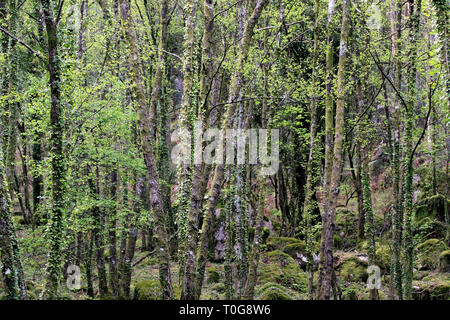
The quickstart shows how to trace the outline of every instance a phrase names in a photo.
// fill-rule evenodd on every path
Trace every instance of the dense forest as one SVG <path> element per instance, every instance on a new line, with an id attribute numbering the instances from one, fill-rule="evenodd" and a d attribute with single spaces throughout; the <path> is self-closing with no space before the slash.
<path id="1" fill-rule="evenodd" d="M 147 300 L 450 300 L 450 266 L 449 165 L 450 161 L 449 0 L 0 0 L 0 298 L 8 300 L 105 300 L 124 299 Z"/>

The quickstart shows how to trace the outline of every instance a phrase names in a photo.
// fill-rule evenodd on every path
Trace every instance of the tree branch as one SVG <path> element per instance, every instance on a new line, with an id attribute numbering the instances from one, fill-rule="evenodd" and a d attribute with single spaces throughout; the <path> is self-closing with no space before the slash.
<path id="1" fill-rule="evenodd" d="M 30 46 L 26 43 L 8 31 L 1 27 L 0 26 L 0 31 L 1 31 L 16 41 L 21 44 L 26 48 L 34 55 L 40 59 L 44 62 L 46 62 L 44 58 L 42 56 L 40 52 L 36 51 Z"/>

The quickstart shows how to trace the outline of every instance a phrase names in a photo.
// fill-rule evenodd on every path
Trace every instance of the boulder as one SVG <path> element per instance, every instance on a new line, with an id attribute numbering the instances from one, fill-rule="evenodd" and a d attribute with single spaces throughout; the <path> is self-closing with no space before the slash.
<path id="1" fill-rule="evenodd" d="M 438 267 L 439 263 L 439 257 L 443 251 L 449 250 L 444 242 L 438 239 L 429 239 L 422 243 L 416 247 L 417 265 L 417 270 L 434 270 Z"/>
<path id="2" fill-rule="evenodd" d="M 450 250 L 445 250 L 440 254 L 439 261 L 439 271 L 445 273 L 449 273 L 450 271 Z"/>

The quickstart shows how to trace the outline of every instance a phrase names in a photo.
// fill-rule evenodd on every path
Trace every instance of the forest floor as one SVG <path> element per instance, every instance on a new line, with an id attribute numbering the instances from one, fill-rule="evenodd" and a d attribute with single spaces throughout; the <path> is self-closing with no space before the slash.
<path id="1" fill-rule="evenodd" d="M 414 231 L 415 251 L 413 290 L 413 298 L 419 300 L 450 300 L 450 250 L 445 241 L 448 226 L 445 221 L 445 201 L 449 204 L 450 200 L 441 195 L 416 200 L 416 209 L 414 217 Z M 266 209 L 265 216 L 264 241 L 258 271 L 258 277 L 255 293 L 255 299 L 308 299 L 308 276 L 306 270 L 306 249 L 301 234 L 291 237 L 280 236 L 281 214 L 274 207 L 273 200 L 268 199 L 269 204 Z M 368 241 L 358 239 L 357 232 L 358 219 L 357 199 L 342 187 L 336 218 L 334 263 L 337 280 L 335 299 L 360 300 L 369 298 L 368 281 Z M 390 193 L 384 172 L 380 172 L 373 186 L 373 202 L 376 237 L 376 264 L 380 269 L 381 287 L 379 291 L 379 299 L 392 299 L 391 266 L 392 255 L 390 225 L 391 218 L 389 213 Z M 15 214 L 14 219 L 20 248 L 28 293 L 31 299 L 39 299 L 45 287 L 45 270 L 47 258 L 46 241 L 40 233 L 22 224 L 23 218 Z M 133 299 L 153 300 L 160 299 L 161 291 L 159 281 L 157 256 L 142 249 L 140 237 L 136 245 L 131 285 L 131 295 Z M 225 263 L 223 259 L 215 262 L 208 262 L 201 299 L 221 300 L 226 298 L 225 275 L 224 269 Z M 85 272 L 85 267 L 81 265 L 82 279 L 82 288 L 75 291 L 70 290 L 62 283 L 60 295 L 61 299 L 88 299 Z M 175 299 L 179 298 L 181 292 L 179 282 L 179 264 L 172 263 L 171 268 Z M 96 299 L 100 299 L 98 293 L 98 280 L 95 259 L 92 260 L 93 280 Z M 320 240 L 320 228 L 313 234 L 314 252 L 318 252 Z M 315 255 L 314 272 L 314 281 L 317 282 L 318 273 L 317 268 L 318 257 Z M 232 279 L 238 279 L 237 275 L 236 264 L 232 262 L 234 274 Z M 105 246 L 105 260 L 108 261 L 109 250 Z M 0 287 L 0 297 L 4 295 L 1 282 Z M 209 255 L 214 257 L 214 247 Z M 102 299 L 114 298 L 108 295 Z M 417 182 L 422 181 L 418 175 Z"/>
<path id="2" fill-rule="evenodd" d="M 286 299 L 307 299 L 308 283 L 305 260 L 305 242 L 296 238 L 282 237 L 271 234 L 265 240 L 258 270 L 258 280 L 255 292 L 255 299 Z M 368 268 L 367 241 L 358 241 L 355 236 L 356 214 L 348 209 L 338 210 L 335 243 L 335 268 L 337 279 L 336 298 L 348 300 L 360 300 L 369 298 L 369 292 L 367 288 Z M 417 235 L 426 233 L 422 242 L 416 246 L 415 265 L 413 287 L 413 299 L 428 299 L 449 300 L 450 296 L 449 249 L 444 243 L 436 224 L 428 217 L 424 217 L 416 229 Z M 45 278 L 45 268 L 47 255 L 42 238 L 28 230 L 20 228 L 17 233 L 23 253 L 23 261 L 29 298 L 38 299 L 44 290 Z M 146 251 L 140 250 L 141 244 L 139 239 L 134 260 L 136 264 L 133 269 L 131 291 L 133 299 L 153 300 L 160 299 L 160 290 L 157 258 Z M 207 263 L 205 281 L 200 299 L 225 300 L 225 289 L 224 263 Z M 389 233 L 382 233 L 381 237 L 377 239 L 377 264 L 381 270 L 381 287 L 379 291 L 379 299 L 391 299 L 390 269 L 391 249 L 384 238 L 389 237 Z M 61 299 L 88 299 L 85 279 L 83 279 L 81 290 L 72 291 L 61 285 Z M 179 266 L 174 262 L 171 267 L 175 298 L 180 298 L 179 273 Z M 382 231 L 385 220 L 382 214 L 376 217 L 378 229 Z M 97 292 L 97 274 L 94 266 L 93 279 L 95 292 Z M 317 282 L 317 264 L 313 275 Z M 104 258 L 108 259 L 108 250 L 106 249 Z M 3 292 L 0 286 L 0 297 Z M 102 299 L 113 298 L 107 296 Z"/>

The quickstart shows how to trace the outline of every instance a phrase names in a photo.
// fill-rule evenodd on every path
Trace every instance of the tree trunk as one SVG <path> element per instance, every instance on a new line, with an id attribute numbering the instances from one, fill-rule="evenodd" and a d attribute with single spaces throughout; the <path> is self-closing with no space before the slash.
<path id="1" fill-rule="evenodd" d="M 335 225 L 335 214 L 337 202 L 337 198 L 339 193 L 339 186 L 342 170 L 342 151 L 344 130 L 345 94 L 346 77 L 345 77 L 348 46 L 349 5 L 349 0 L 343 0 L 343 7 L 339 57 L 337 80 L 337 101 L 336 106 L 335 129 L 333 152 L 333 161 L 327 205 L 326 211 L 327 219 L 326 232 L 326 237 L 321 239 L 321 242 L 327 242 L 322 246 L 325 248 L 324 252 L 325 256 L 323 268 L 324 269 L 323 282 L 318 293 L 318 298 L 322 300 L 328 300 L 330 297 L 330 290 L 332 282 L 333 266 L 333 240 Z"/>
<path id="2" fill-rule="evenodd" d="M 241 41 L 241 51 L 239 52 L 230 90 L 229 101 L 228 107 L 222 125 L 222 136 L 225 136 L 225 130 L 231 127 L 232 116 L 235 110 L 235 103 L 240 96 L 243 82 L 244 75 L 243 71 L 245 62 L 247 60 L 248 54 L 253 37 L 254 28 L 262 12 L 268 1 L 266 0 L 258 0 L 252 14 L 247 21 Z M 196 281 L 195 287 L 196 289 L 196 300 L 200 297 L 202 287 L 207 256 L 210 228 L 213 216 L 220 196 L 224 174 L 224 164 L 216 164 L 213 178 L 208 195 L 208 200 L 202 226 L 201 237 L 197 252 Z"/>
<path id="3" fill-rule="evenodd" d="M 137 37 L 133 21 L 130 10 L 130 4 L 128 0 L 120 0 L 120 10 L 127 43 L 130 53 L 129 60 L 132 77 L 132 91 L 136 104 L 138 116 L 142 152 L 147 171 L 147 175 L 149 186 L 151 204 L 155 217 L 156 224 L 155 231 L 158 241 L 158 250 L 160 261 L 160 280 L 164 299 L 173 299 L 173 293 L 170 269 L 170 259 L 168 241 L 168 237 L 165 224 L 165 215 L 161 193 L 161 188 L 158 173 L 154 156 L 154 152 L 152 131 L 154 118 L 155 115 L 153 110 L 148 110 L 145 95 L 145 90 L 143 85 L 142 66 L 137 44 Z"/>
<path id="4" fill-rule="evenodd" d="M 57 25 L 59 23 L 53 15 L 50 0 L 41 0 L 47 37 L 48 65 L 51 96 L 50 123 L 51 132 L 50 139 L 52 157 L 51 160 L 51 188 L 52 202 L 51 217 L 48 236 L 50 247 L 47 270 L 48 274 L 47 285 L 47 293 L 50 300 L 57 296 L 59 278 L 61 271 L 61 243 L 63 231 L 62 229 L 64 200 L 65 157 L 63 151 L 63 135 L 64 125 L 62 115 L 62 110 L 60 100 L 60 76 L 58 50 Z"/>

